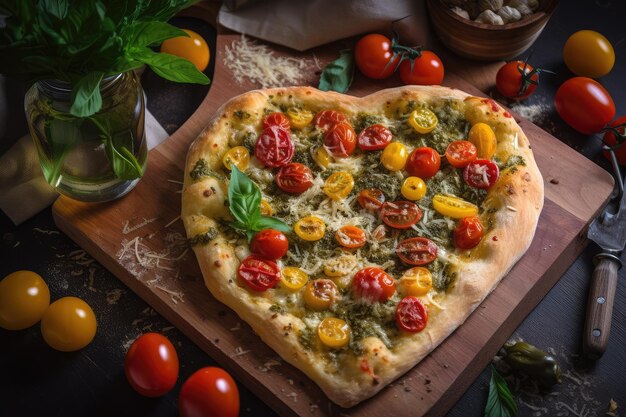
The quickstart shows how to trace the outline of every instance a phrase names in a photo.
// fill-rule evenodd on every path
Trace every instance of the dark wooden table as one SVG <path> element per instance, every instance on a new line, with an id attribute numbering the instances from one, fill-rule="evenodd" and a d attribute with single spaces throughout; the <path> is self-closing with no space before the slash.
<path id="1" fill-rule="evenodd" d="M 0 212 L 0 279 L 15 270 L 26 269 L 38 272 L 48 282 L 53 300 L 68 295 L 81 297 L 91 305 L 98 318 L 98 332 L 94 341 L 83 350 L 72 353 L 57 352 L 48 347 L 42 339 L 38 325 L 23 331 L 11 332 L 0 329 L 0 416 L 126 416 L 177 416 L 176 398 L 181 384 L 197 368 L 217 364 L 55 227 L 48 208 L 19 226 L 15 226 Z M 529 380 L 511 379 L 513 390 L 517 393 L 521 416 L 604 416 L 611 398 L 626 408 L 626 290 L 623 283 L 618 284 L 610 343 L 605 356 L 593 363 L 579 356 L 588 285 L 592 269 L 591 259 L 599 249 L 591 243 L 545 298 L 512 335 L 513 339 L 523 339 L 555 354 L 563 370 L 562 383 L 549 392 L 542 392 Z M 600 80 L 612 95 L 619 115 L 626 115 L 626 35 L 623 20 L 626 15 L 626 3 L 620 1 L 597 0 L 576 3 L 563 1 L 534 47 L 531 62 L 536 66 L 556 71 L 558 76 L 542 76 L 542 85 L 524 105 L 540 104 L 551 106 L 556 88 L 572 75 L 562 63 L 561 52 L 566 38 L 577 29 L 593 29 L 602 32 L 615 46 L 617 61 L 611 73 Z M 134 392 L 126 382 L 123 372 L 124 355 L 131 341 L 140 334 L 149 331 L 158 331 L 168 336 L 177 347 L 181 368 L 178 384 L 167 396 L 157 399 L 143 398 Z M 172 132 L 193 112 L 207 90 L 165 83 L 147 72 L 143 77 L 150 110 L 168 131 Z M 564 124 L 551 109 L 535 122 L 606 169 L 610 167 L 601 155 L 599 139 L 580 135 Z M 4 152 L 26 129 L 20 100 L 23 94 L 18 86 L 8 80 L 8 112 L 0 126 L 7 125 L 4 137 L 0 128 L 0 153 Z M 487 395 L 490 372 L 487 368 L 476 380 L 447 416 L 454 417 L 482 416 Z M 242 416 L 269 416 L 275 413 L 240 385 Z M 180 24 L 198 31 L 208 39 L 215 38 L 212 29 L 196 20 L 181 20 Z M 619 273 L 621 281 L 626 279 L 625 267 Z M 625 415 L 620 407 L 617 415 Z"/>

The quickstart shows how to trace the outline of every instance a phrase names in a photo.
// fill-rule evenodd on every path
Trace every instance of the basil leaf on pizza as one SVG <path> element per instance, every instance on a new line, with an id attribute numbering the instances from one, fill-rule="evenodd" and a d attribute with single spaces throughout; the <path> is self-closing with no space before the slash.
<path id="1" fill-rule="evenodd" d="M 458 90 L 441 87 L 406 86 L 359 98 L 302 87 L 257 90 L 234 98 L 223 106 L 190 148 L 187 159 L 181 216 L 204 277 L 206 286 L 215 297 L 235 311 L 283 359 L 303 371 L 338 405 L 348 408 L 372 396 L 420 362 L 470 315 L 530 246 L 543 204 L 543 183 L 526 136 L 511 115 L 490 99 L 474 97 Z"/>

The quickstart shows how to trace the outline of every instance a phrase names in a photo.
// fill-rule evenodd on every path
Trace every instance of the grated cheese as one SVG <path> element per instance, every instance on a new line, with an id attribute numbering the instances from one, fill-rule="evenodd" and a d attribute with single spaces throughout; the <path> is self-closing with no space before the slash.
<path id="1" fill-rule="evenodd" d="M 156 216 L 155 218 L 148 219 L 144 218 L 141 222 L 135 225 L 129 227 L 130 220 L 126 220 L 126 221 L 123 227 L 122 232 L 123 234 L 127 234 L 143 227 L 150 223 L 151 223 L 157 220 Z"/>
<path id="2" fill-rule="evenodd" d="M 259 44 L 253 40 L 249 40 L 242 34 L 241 39 L 233 42 L 230 47 L 226 46 L 223 61 L 225 66 L 230 69 L 236 82 L 242 85 L 246 79 L 262 88 L 290 86 L 306 84 L 304 77 L 308 70 L 320 65 L 313 59 L 285 57 L 277 56 L 268 46 Z"/>

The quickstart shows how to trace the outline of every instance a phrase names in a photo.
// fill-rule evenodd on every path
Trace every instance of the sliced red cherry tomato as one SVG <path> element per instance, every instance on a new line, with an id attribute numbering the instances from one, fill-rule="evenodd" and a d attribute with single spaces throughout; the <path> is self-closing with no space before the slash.
<path id="1" fill-rule="evenodd" d="M 363 150 L 378 150 L 383 149 L 392 141 L 393 137 L 392 132 L 388 128 L 381 124 L 375 124 L 369 126 L 360 132 L 357 139 L 359 148 Z"/>
<path id="2" fill-rule="evenodd" d="M 240 405 L 238 388 L 231 376 L 221 368 L 213 367 L 206 367 L 198 370 L 189 377 L 182 386 L 180 392 L 178 399 L 178 406 L 181 417 L 238 417 Z"/>
<path id="3" fill-rule="evenodd" d="M 347 122 L 339 122 L 330 127 L 326 132 L 324 136 L 324 146 L 330 154 L 336 157 L 346 157 L 352 154 L 356 148 L 357 138 L 352 126 Z"/>
<path id="4" fill-rule="evenodd" d="M 496 76 L 496 86 L 499 92 L 505 97 L 519 100 L 524 99 L 533 94 L 538 84 L 538 80 L 539 70 L 536 71 L 532 66 L 522 61 L 513 61 L 503 65 L 499 70 Z"/>
<path id="5" fill-rule="evenodd" d="M 416 266 L 427 264 L 433 261 L 437 258 L 438 248 L 436 244 L 429 239 L 420 237 L 410 238 L 399 242 L 396 248 L 396 252 L 402 261 L 410 265 L 418 265 Z"/>
<path id="6" fill-rule="evenodd" d="M 585 77 L 575 77 L 569 79 L 562 84 L 557 91 L 555 97 L 555 106 L 558 113 L 563 120 L 574 129 L 583 134 L 588 135 L 600 132 L 604 126 L 610 122 L 615 115 L 615 105 L 611 96 L 603 86 L 596 81 Z"/>
<path id="7" fill-rule="evenodd" d="M 364 230 L 360 228 L 355 226 L 348 225 L 344 226 L 337 230 L 335 237 L 336 241 L 342 246 L 348 248 L 356 248 L 361 247 L 365 245 L 367 239 Z"/>
<path id="8" fill-rule="evenodd" d="M 264 117 L 262 124 L 263 130 L 268 130 L 273 126 L 277 126 L 288 131 L 290 130 L 291 126 L 290 121 L 286 115 L 280 112 L 274 112 Z"/>
<path id="9" fill-rule="evenodd" d="M 179 371 L 179 363 L 176 351 L 171 342 L 163 335 L 156 333 L 147 333 L 142 335 L 134 341 L 125 356 L 124 369 L 126 377 L 132 388 L 140 394 L 147 397 L 156 397 L 164 395 L 172 389 L 176 383 Z"/>
<path id="10" fill-rule="evenodd" d="M 290 193 L 298 194 L 302 193 L 308 189 L 313 185 L 313 175 L 310 169 L 306 166 L 299 163 L 290 163 L 281 167 L 275 178 L 276 183 L 279 188 L 284 191 Z"/>
<path id="11" fill-rule="evenodd" d="M 275 262 L 252 255 L 250 255 L 242 261 L 238 269 L 238 276 L 248 287 L 255 291 L 265 291 L 275 286 L 280 279 L 280 271 L 278 266 Z"/>
<path id="12" fill-rule="evenodd" d="M 454 232 L 454 238 L 455 246 L 460 249 L 470 249 L 478 245 L 483 236 L 484 230 L 483 226 L 480 220 L 477 216 L 473 216 L 469 217 L 466 217 L 460 220 Z"/>
<path id="13" fill-rule="evenodd" d="M 376 188 L 372 188 L 370 189 L 365 189 L 360 192 L 357 198 L 358 202 L 363 209 L 373 211 L 380 209 L 385 201 L 385 197 L 384 193 L 380 190 Z"/>
<path id="14" fill-rule="evenodd" d="M 446 159 L 454 168 L 462 168 L 464 167 L 477 158 L 477 149 L 475 145 L 468 141 L 462 140 L 454 141 L 449 144 L 445 152 Z"/>
<path id="15" fill-rule="evenodd" d="M 464 168 L 463 175 L 464 181 L 473 188 L 487 189 L 494 185 L 499 176 L 499 170 L 497 165 L 492 161 L 484 159 L 476 159 L 470 163 Z"/>
<path id="16" fill-rule="evenodd" d="M 356 295 L 361 298 L 373 302 L 384 302 L 394 295 L 396 287 L 394 279 L 382 269 L 377 267 L 368 267 L 358 271 L 353 278 L 352 283 L 353 290 Z"/>
<path id="17" fill-rule="evenodd" d="M 417 148 L 410 154 L 405 167 L 406 171 L 412 176 L 415 176 L 426 180 L 434 176 L 439 171 L 441 163 L 441 158 L 435 149 L 428 147 L 420 147 L 422 148 Z"/>
<path id="18" fill-rule="evenodd" d="M 414 203 L 409 201 L 399 200 L 401 201 L 388 202 L 384 203 L 381 209 L 380 214 L 382 221 L 393 228 L 402 229 L 409 228 L 420 220 L 422 216 L 422 210 Z"/>
<path id="19" fill-rule="evenodd" d="M 262 132 L 258 138 L 255 147 L 255 155 L 265 166 L 273 168 L 282 166 L 290 162 L 293 157 L 294 151 L 294 145 L 290 135 L 289 131 L 277 126 L 272 126 Z"/>
<path id="20" fill-rule="evenodd" d="M 399 67 L 399 72 L 400 78 L 404 84 L 421 85 L 440 85 L 444 77 L 444 67 L 442 61 L 433 51 L 421 51 L 420 56 L 412 60 L 404 60 Z"/>
<path id="21" fill-rule="evenodd" d="M 626 115 L 618 118 L 611 123 L 611 127 L 616 128 L 620 135 L 626 135 Z M 615 149 L 615 153 L 619 164 L 625 166 L 626 166 L 626 142 L 623 142 L 619 147 Z M 618 142 L 617 137 L 614 131 L 608 130 L 604 135 L 603 140 L 605 144 L 612 147 L 617 145 Z M 604 151 L 603 153 L 605 157 L 609 160 L 611 160 L 610 154 L 608 151 Z"/>
<path id="22" fill-rule="evenodd" d="M 396 323 L 399 329 L 409 332 L 414 333 L 420 332 L 426 327 L 428 319 L 427 311 L 421 301 L 416 296 L 407 296 L 400 301 L 396 309 Z"/>
<path id="23" fill-rule="evenodd" d="M 328 130 L 329 128 L 338 123 L 349 121 L 345 114 L 335 110 L 322 110 L 316 114 L 313 120 L 314 125 L 324 131 Z"/>
<path id="24" fill-rule="evenodd" d="M 377 34 L 368 34 L 359 40 L 356 45 L 354 54 L 357 67 L 367 78 L 380 79 L 386 78 L 393 74 L 400 61 L 400 54 L 396 54 L 392 49 L 392 43 L 390 39 L 383 35 Z"/>
<path id="25" fill-rule="evenodd" d="M 286 236 L 280 231 L 273 229 L 265 229 L 258 232 L 253 238 L 250 244 L 250 248 L 252 253 L 268 260 L 276 260 L 282 257 L 287 253 L 289 244 Z"/>

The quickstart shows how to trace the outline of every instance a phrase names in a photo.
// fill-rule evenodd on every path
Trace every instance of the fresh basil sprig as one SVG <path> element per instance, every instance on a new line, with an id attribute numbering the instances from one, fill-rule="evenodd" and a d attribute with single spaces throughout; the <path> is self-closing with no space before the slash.
<path id="1" fill-rule="evenodd" d="M 485 417 L 516 417 L 518 413 L 518 409 L 516 401 L 511 393 L 505 380 L 496 370 L 492 365 L 492 372 L 487 403 L 485 409 Z"/>
<path id="2" fill-rule="evenodd" d="M 261 215 L 260 210 L 261 198 L 261 192 L 257 185 L 253 182 L 233 164 L 231 173 L 228 191 L 229 204 L 230 212 L 236 220 L 230 224 L 231 227 L 245 232 L 250 241 L 256 232 L 264 229 L 271 228 L 287 233 L 291 231 L 290 227 L 282 221 L 276 218 Z"/>
<path id="3" fill-rule="evenodd" d="M 318 88 L 323 91 L 336 91 L 342 93 L 347 92 L 353 80 L 355 70 L 354 57 L 351 50 L 342 50 L 340 53 L 340 57 L 327 65 L 322 71 Z"/>

